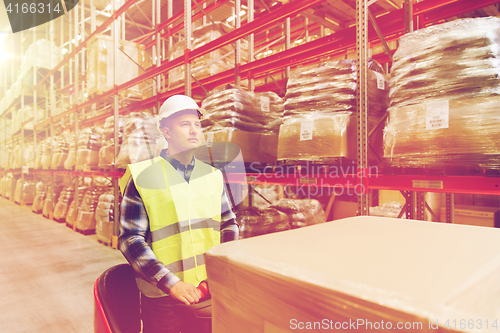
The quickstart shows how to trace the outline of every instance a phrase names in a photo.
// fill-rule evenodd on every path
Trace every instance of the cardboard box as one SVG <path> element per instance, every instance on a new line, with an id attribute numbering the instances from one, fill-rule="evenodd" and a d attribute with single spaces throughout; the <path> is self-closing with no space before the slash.
<path id="1" fill-rule="evenodd" d="M 347 158 L 352 160 L 356 159 L 357 128 L 356 116 L 350 112 L 324 113 L 319 112 L 312 112 L 305 116 L 297 116 L 286 119 L 280 127 L 277 156 L 278 160 L 299 161 L 315 161 L 328 163 L 337 158 Z"/>
<path id="2" fill-rule="evenodd" d="M 232 143 L 238 146 L 241 151 L 243 157 L 243 161 L 246 163 L 258 162 L 263 163 L 276 163 L 278 136 L 277 134 L 272 134 L 256 133 L 231 129 L 224 129 L 213 132 L 205 132 L 205 140 L 210 144 L 210 142 L 225 142 Z M 227 150 L 223 155 L 219 154 L 219 159 L 222 158 L 226 161 L 230 161 L 234 159 L 232 150 Z M 212 159 L 207 156 L 197 154 L 197 158 L 203 161 L 209 161 Z M 232 145 L 227 145 L 228 149 L 230 149 Z M 216 157 L 213 161 L 217 161 Z"/>
<path id="3" fill-rule="evenodd" d="M 454 208 L 454 223 L 457 224 L 473 225 L 477 226 L 494 227 L 500 227 L 500 208 L 494 207 L 487 207 L 460 205 L 456 205 Z M 446 208 L 442 206 L 441 211 L 441 222 L 446 222 Z"/>
<path id="4" fill-rule="evenodd" d="M 315 332 L 327 330 L 370 332 L 397 331 L 398 323 L 410 325 L 409 332 L 485 332 L 493 331 L 491 326 L 500 313 L 500 229 L 365 216 L 349 218 L 297 229 L 221 244 L 206 252 L 205 259 L 212 298 L 212 330 L 217 333 L 252 332 L 277 333 L 304 330 Z M 459 324 L 470 320 L 474 320 L 470 326 Z M 491 330 L 485 330 L 487 319 Z M 447 322 L 450 329 L 444 328 Z"/>

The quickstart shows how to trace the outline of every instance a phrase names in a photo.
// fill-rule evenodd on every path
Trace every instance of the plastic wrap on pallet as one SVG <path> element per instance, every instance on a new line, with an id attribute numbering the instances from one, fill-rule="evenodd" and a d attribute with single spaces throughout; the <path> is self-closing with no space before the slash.
<path id="1" fill-rule="evenodd" d="M 498 115 L 500 95 L 500 17 L 481 18 L 458 20 L 416 31 L 401 37 L 400 46 L 395 54 L 391 82 L 391 101 L 389 121 L 384 131 L 384 155 L 389 165 L 400 167 L 447 166 L 461 166 L 465 165 L 493 168 L 500 167 L 500 131 L 500 119 Z"/>
<path id="2" fill-rule="evenodd" d="M 13 197 L 14 192 L 17 180 L 17 177 L 14 177 L 12 173 L 8 173 L 6 176 L 5 182 L 4 185 L 4 197 L 8 199 L 14 198 Z"/>
<path id="3" fill-rule="evenodd" d="M 65 161 L 68 156 L 68 144 L 65 139 L 64 136 L 61 135 L 54 138 L 54 146 L 52 154 L 52 158 L 51 162 L 50 169 L 56 170 L 63 167 Z"/>
<path id="4" fill-rule="evenodd" d="M 82 203 L 83 198 L 85 194 L 89 187 L 87 186 L 79 186 L 78 191 L 78 201 L 79 205 L 77 209 L 76 204 L 76 203 L 74 199 L 74 194 L 72 200 L 70 204 L 69 205 L 68 210 L 66 216 L 66 224 L 67 226 L 72 228 L 75 223 L 76 220 L 78 215 L 78 210 Z"/>
<path id="5" fill-rule="evenodd" d="M 34 111 L 32 105 L 25 105 L 24 108 L 18 110 L 15 118 L 14 127 L 14 131 L 18 131 L 22 126 L 24 129 L 33 130 L 34 118 Z M 45 118 L 45 109 L 41 108 L 37 108 L 37 121 Z"/>
<path id="6" fill-rule="evenodd" d="M 205 131 L 213 131 L 219 128 L 231 128 L 256 133 L 262 133 L 277 132 L 281 123 L 284 107 L 282 99 L 276 94 L 272 92 L 260 93 L 252 93 L 231 85 L 226 85 L 212 90 L 202 103 L 202 107 L 207 111 L 207 115 L 202 122 L 203 127 Z"/>
<path id="7" fill-rule="evenodd" d="M 52 160 L 52 150 L 55 145 L 55 138 L 50 137 L 45 140 L 45 144 L 43 147 L 41 159 L 41 166 L 43 170 L 49 170 L 51 166 Z"/>
<path id="8" fill-rule="evenodd" d="M 319 111 L 327 113 L 343 111 L 357 112 L 356 98 L 357 88 L 357 69 L 355 60 L 348 59 L 334 62 L 330 61 L 303 67 L 298 67 L 291 75 L 287 82 L 287 89 L 285 97 L 285 115 L 287 116 Z M 372 60 L 368 72 L 368 108 L 369 116 L 380 116 L 386 111 L 389 101 L 388 97 L 389 91 L 388 81 L 380 66 Z"/>
<path id="9" fill-rule="evenodd" d="M 236 218 L 240 231 L 240 238 L 248 238 L 252 237 L 291 229 L 290 228 L 289 220 L 287 214 L 273 208 L 266 208 L 262 209 L 255 207 L 248 207 L 235 211 Z"/>
<path id="10" fill-rule="evenodd" d="M 22 59 L 21 68 L 21 73 L 23 74 L 31 68 L 35 66 L 47 69 L 52 69 L 62 61 L 63 57 L 62 48 L 56 46 L 56 44 L 45 39 L 39 39 L 29 46 L 24 55 Z"/>
<path id="11" fill-rule="evenodd" d="M 1 178 L 0 179 L 0 196 L 2 196 L 3 198 L 4 194 L 4 184 L 6 176 L 5 175 Z"/>
<path id="12" fill-rule="evenodd" d="M 489 228 L 434 223 L 367 216 L 339 220 L 304 228 L 221 244 L 206 252 L 205 260 L 212 299 L 212 327 L 214 332 L 221 333 L 239 332 L 243 326 L 245 332 L 280 332 L 301 331 L 318 332 L 327 331 L 392 332 L 404 327 L 407 332 L 493 332 L 490 325 L 487 330 L 484 324 L 496 321 L 500 307 L 500 290 L 498 283 L 500 276 L 500 234 Z M 450 327 L 454 321 L 458 325 Z"/>
<path id="13" fill-rule="evenodd" d="M 95 212 L 96 228 L 96 232 L 98 240 L 106 244 L 111 244 L 114 231 L 114 196 L 112 190 L 108 190 L 103 194 L 99 198 L 98 204 Z"/>
<path id="14" fill-rule="evenodd" d="M 32 207 L 32 211 L 37 214 L 41 214 L 43 210 L 44 202 L 47 195 L 47 191 L 48 185 L 45 184 L 41 181 L 36 184 L 36 191 Z"/>
<path id="15" fill-rule="evenodd" d="M 456 99 L 491 96 L 500 94 L 500 78 L 498 74 L 500 66 L 500 18 L 495 17 L 456 20 L 418 30 L 400 37 L 399 46 L 394 55 L 391 71 L 390 90 L 391 108 L 444 99 Z"/>
<path id="16" fill-rule="evenodd" d="M 326 222 L 326 218 L 325 213 L 321 204 L 318 200 L 312 199 L 290 199 L 284 198 L 279 200 L 276 204 L 270 206 L 270 207 L 281 211 L 288 215 L 289 222 L 292 229 Z"/>
<path id="17" fill-rule="evenodd" d="M 158 131 L 157 124 L 157 118 L 148 113 L 143 112 L 141 113 L 132 113 L 124 118 L 124 127 L 123 144 L 122 144 L 117 158 L 116 159 L 116 166 L 119 168 L 125 168 L 129 164 L 149 159 L 155 157 L 157 140 L 161 137 L 161 133 Z"/>
<path id="18" fill-rule="evenodd" d="M 398 217 L 401 212 L 403 208 L 403 204 L 399 202 L 391 202 L 378 206 L 370 207 L 370 216 L 389 217 L 394 218 L 398 218 Z M 406 214 L 402 214 L 401 218 L 406 218 Z"/>
<path id="19" fill-rule="evenodd" d="M 78 141 L 78 148 L 76 162 L 76 169 L 85 167 L 83 166 L 93 167 L 97 167 L 99 163 L 99 151 L 101 147 L 102 141 L 102 128 L 98 126 L 95 126 L 91 128 L 86 128 L 82 130 L 79 134 Z"/>
<path id="20" fill-rule="evenodd" d="M 229 44 L 209 53 L 193 60 L 191 66 L 191 74 L 198 79 L 204 78 L 234 68 L 234 48 L 232 44 Z M 216 22 L 217 27 L 212 24 L 205 25 L 196 29 L 192 32 L 192 50 L 198 48 L 213 40 L 235 29 L 224 23 Z M 169 71 L 169 87 L 172 88 L 177 86 L 183 84 L 185 72 L 184 64 Z M 183 40 L 174 44 L 172 51 L 170 54 L 170 61 L 184 55 L 185 43 Z M 245 39 L 241 39 L 241 59 L 242 63 L 246 63 L 248 58 L 248 43 Z"/>
<path id="21" fill-rule="evenodd" d="M 61 193 L 64 187 L 62 184 L 57 183 L 54 185 L 49 185 L 48 188 L 46 198 L 43 206 L 42 213 L 44 217 L 51 218 L 53 217 L 54 209 L 54 208 Z"/>
<path id="22" fill-rule="evenodd" d="M 113 38 L 103 35 L 97 35 L 89 42 L 87 50 L 87 89 L 89 94 L 101 94 L 113 88 L 114 80 L 113 66 L 108 65 L 113 62 Z M 128 41 L 119 40 L 119 44 L 120 50 L 117 56 L 118 61 L 117 68 L 121 69 L 117 72 L 115 85 L 120 85 L 133 79 L 144 73 L 144 70 L 150 67 L 150 62 L 146 54 L 144 45 Z M 135 97 L 139 98 L 148 97 L 142 90 L 145 89 L 149 81 L 146 81 L 119 92 L 127 97 Z"/>
<path id="23" fill-rule="evenodd" d="M 351 112 L 340 111 L 335 113 L 311 112 L 305 115 L 286 117 L 280 128 L 278 146 L 278 160 L 317 161 L 325 163 L 332 163 L 332 159 L 342 158 L 355 159 L 357 150 L 356 148 L 357 128 L 356 116 Z"/>
<path id="24" fill-rule="evenodd" d="M 107 118 L 103 127 L 102 146 L 99 151 L 99 167 L 108 167 L 114 165 L 115 150 L 114 127 L 114 116 L 112 116 Z M 119 117 L 118 124 L 118 151 L 123 141 L 123 137 L 124 119 L 121 117 Z"/>
<path id="25" fill-rule="evenodd" d="M 33 202 L 35 194 L 35 183 L 32 181 L 27 180 L 23 181 L 21 178 L 17 180 L 16 185 L 14 197 L 15 202 L 20 204 L 31 205 Z"/>
<path id="26" fill-rule="evenodd" d="M 80 231 L 86 233 L 95 233 L 96 226 L 95 213 L 99 200 L 100 195 L 105 191 L 105 188 L 99 187 L 93 187 L 86 191 L 81 204 L 79 208 L 78 213 L 76 224 L 76 228 Z"/>
<path id="27" fill-rule="evenodd" d="M 15 146 L 12 151 L 10 166 L 13 169 L 17 169 L 21 168 L 22 151 L 21 146 L 22 145 L 15 145 Z"/>
<path id="28" fill-rule="evenodd" d="M 390 121 L 384 129 L 384 155 L 388 163 L 394 166 L 412 166 L 419 167 L 432 165 L 453 166 L 459 166 L 465 164 L 486 167 L 500 167 L 500 124 L 499 110 L 500 96 L 495 97 L 481 97 L 469 99 L 447 100 L 445 108 L 448 112 L 446 119 L 448 126 L 435 129 L 427 125 L 430 121 L 428 117 L 429 111 L 429 104 L 410 105 L 393 109 L 390 113 Z"/>
<path id="29" fill-rule="evenodd" d="M 76 162 L 76 158 L 75 143 L 77 139 L 74 132 L 68 132 L 64 131 L 63 134 L 67 143 L 68 143 L 68 155 L 64 162 L 63 167 L 64 169 L 68 170 L 72 170 L 75 165 Z"/>
<path id="30" fill-rule="evenodd" d="M 64 222 L 66 219 L 66 215 L 68 211 L 68 207 L 70 202 L 73 200 L 74 194 L 74 187 L 72 186 L 66 186 L 61 192 L 54 209 L 54 217 L 53 215 L 54 220 L 60 222 Z"/>

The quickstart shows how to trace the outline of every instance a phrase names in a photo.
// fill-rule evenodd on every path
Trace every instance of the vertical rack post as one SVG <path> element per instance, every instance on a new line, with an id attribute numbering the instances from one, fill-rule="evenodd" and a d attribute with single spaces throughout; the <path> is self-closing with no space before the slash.
<path id="1" fill-rule="evenodd" d="M 452 193 L 446 193 L 446 222 L 449 223 L 454 223 L 454 194 Z"/>
<path id="2" fill-rule="evenodd" d="M 241 39 L 238 39 L 235 44 L 235 83 L 238 88 L 241 84 L 240 80 L 239 69 L 241 61 Z M 241 9 L 241 0 L 235 0 L 235 29 L 239 29 L 241 26 L 241 15 L 240 17 Z"/>
<path id="3" fill-rule="evenodd" d="M 289 17 L 287 19 L 286 17 L 285 28 L 285 50 L 286 50 L 290 49 L 291 43 L 291 36 L 290 38 L 291 32 L 291 21 Z M 288 79 L 290 76 L 290 66 L 287 66 L 286 69 L 286 78 Z"/>
<path id="4" fill-rule="evenodd" d="M 184 0 L 184 19 L 185 49 L 184 53 L 185 59 L 184 57 L 185 71 L 185 95 L 191 96 L 191 63 L 189 57 L 191 49 L 192 28 L 191 15 L 191 0 Z"/>
<path id="5" fill-rule="evenodd" d="M 358 133 L 357 164 L 358 170 L 359 180 L 363 192 L 358 197 L 358 215 L 369 215 L 369 204 L 368 195 L 366 192 L 367 187 L 366 180 L 364 176 L 367 169 L 368 163 L 367 153 L 368 149 L 367 139 L 368 135 L 367 121 L 368 91 L 367 87 L 368 55 L 367 43 L 368 39 L 367 18 L 367 5 L 366 0 L 356 0 L 356 34 L 357 56 L 357 69 L 358 77 L 357 82 L 358 126 L 357 125 Z"/>
<path id="6" fill-rule="evenodd" d="M 253 33 L 249 35 L 248 48 L 248 61 L 250 62 L 254 61 L 254 35 Z M 254 20 L 254 0 L 248 0 L 247 3 L 248 8 L 247 19 L 248 24 Z M 255 85 L 253 76 L 250 72 L 248 75 L 248 80 L 249 90 L 253 92 L 255 88 Z"/>
<path id="7" fill-rule="evenodd" d="M 79 64 L 78 59 L 79 55 L 75 53 L 74 60 L 74 92 L 73 103 L 75 134 L 75 181 L 74 200 L 76 217 L 78 212 L 79 200 L 79 179 L 78 175 L 76 171 L 76 167 L 78 164 L 78 122 L 79 116 L 78 118 L 79 90 L 79 81 L 78 77 L 79 73 Z M 78 9 L 79 5 L 77 5 L 73 8 L 74 14 L 74 26 L 73 35 L 75 43 L 74 44 L 76 48 L 78 44 Z M 73 230 L 76 230 L 76 219 L 73 223 Z M 70 34 L 70 45 L 72 41 Z"/>
<path id="8" fill-rule="evenodd" d="M 113 88 L 114 92 L 113 97 L 114 131 L 115 149 L 115 161 L 118 154 L 118 130 L 119 114 L 118 93 L 116 90 L 117 82 L 117 75 L 118 69 L 117 65 L 118 61 L 119 43 L 119 22 L 116 17 L 112 24 L 111 29 L 113 41 L 113 48 L 112 52 L 113 56 Z M 119 217 L 116 213 L 119 211 L 118 206 L 120 191 L 119 193 L 118 180 L 113 177 L 112 185 L 113 183 L 114 201 L 114 234 L 112 238 L 112 247 L 116 249 L 118 247 L 119 225 Z M 116 14 L 116 1 L 112 0 L 112 13 Z M 116 169 L 116 162 L 115 167 Z"/>

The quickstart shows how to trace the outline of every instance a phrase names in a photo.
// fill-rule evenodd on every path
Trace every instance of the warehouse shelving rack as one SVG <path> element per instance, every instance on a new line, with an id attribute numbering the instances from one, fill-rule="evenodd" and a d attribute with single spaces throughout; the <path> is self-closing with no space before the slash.
<path id="1" fill-rule="evenodd" d="M 499 178 L 471 177 L 392 176 L 371 174 L 367 164 L 366 91 L 364 84 L 369 49 L 382 45 L 384 52 L 373 57 L 383 63 L 389 63 L 394 48 L 387 47 L 412 28 L 420 28 L 454 16 L 495 4 L 496 0 L 426 0 L 412 4 L 409 0 L 398 4 L 390 0 L 368 1 L 356 0 L 356 9 L 351 1 L 315 0 L 310 1 L 298 0 L 286 3 L 246 2 L 247 19 L 242 22 L 240 14 L 241 0 L 234 0 L 235 30 L 196 49 L 191 50 L 192 23 L 216 13 L 229 4 L 229 0 L 215 0 L 184 1 L 184 10 L 173 14 L 173 0 L 168 0 L 166 20 L 164 5 L 158 0 L 146 3 L 151 6 L 149 26 L 137 21 L 127 13 L 136 7 L 144 15 L 144 1 L 130 0 L 119 3 L 111 0 L 111 11 L 97 10 L 93 0 L 81 0 L 70 14 L 50 22 L 50 32 L 59 24 L 62 30 L 69 29 L 69 34 L 60 33 L 60 46 L 69 45 L 69 51 L 53 69 L 42 74 L 36 69 L 32 70 L 34 91 L 44 84 L 49 85 L 50 96 L 45 98 L 48 115 L 42 120 L 35 118 L 33 141 L 36 148 L 40 137 L 54 137 L 55 128 L 62 123 L 69 123 L 76 135 L 82 125 L 100 124 L 109 116 L 115 116 L 115 142 L 118 142 L 118 115 L 151 108 L 156 113 L 161 102 L 170 96 L 178 93 L 199 96 L 219 85 L 246 81 L 250 90 L 283 92 L 290 69 L 306 63 L 328 58 L 345 57 L 356 52 L 361 76 L 359 88 L 359 110 L 358 167 L 362 175 L 355 174 L 333 181 L 321 174 L 304 176 L 299 173 L 290 173 L 284 178 L 262 178 L 262 175 L 249 173 L 247 179 L 250 184 L 269 183 L 288 184 L 312 182 L 309 178 L 329 187 L 345 186 L 354 188 L 361 183 L 367 190 L 360 195 L 358 211 L 362 215 L 368 215 L 369 200 L 368 191 L 378 189 L 393 189 L 407 191 L 407 217 L 414 217 L 415 211 L 412 205 L 417 205 L 417 218 L 421 216 L 425 203 L 421 193 L 428 191 L 455 193 L 500 194 L 498 187 Z M 85 97 L 85 77 L 80 69 L 85 69 L 85 49 L 92 38 L 112 29 L 115 75 L 120 39 L 124 39 L 127 25 L 140 27 L 141 32 L 131 39 L 144 45 L 154 64 L 133 80 L 119 84 L 115 81 L 113 88 L 99 95 Z M 191 61 L 228 44 L 234 44 L 236 68 L 208 77 L 192 78 L 190 67 Z M 117 179 L 124 173 L 120 170 L 114 168 L 104 171 L 68 170 L 34 170 L 34 176 L 55 176 L 82 177 L 112 177 L 115 194 L 115 207 L 119 207 L 118 202 L 119 195 Z M 121 103 L 120 92 L 150 79 L 154 80 L 152 97 L 125 105 Z M 183 64 L 186 68 L 184 85 L 169 90 L 166 82 L 169 71 Z M 291 39 L 301 37 L 301 23 L 296 20 L 302 14 L 306 34 L 321 32 L 319 38 L 291 48 Z M 167 61 L 174 39 L 180 36 L 186 41 L 184 55 Z M 255 49 L 270 47 L 283 44 L 284 50 L 263 58 L 255 59 Z M 242 64 L 239 42 L 244 37 L 249 43 L 249 62 Z M 332 16 L 322 11 L 327 7 L 338 15 L 344 13 L 348 20 L 331 20 Z M 423 180 L 419 184 L 442 182 L 442 188 L 414 186 L 414 180 Z M 4 127 L 1 146 L 14 143 L 15 135 L 8 138 Z M 111 111 L 96 112 L 94 105 L 103 104 Z M 106 12 L 108 17 L 97 27 L 96 19 Z M 16 108 L 14 104 L 2 116 L 5 120 L 8 113 Z M 78 200 L 78 186 L 75 184 L 75 200 Z M 84 33 L 90 20 L 90 33 Z M 55 112 L 57 104 L 61 105 L 61 112 Z M 24 131 L 21 131 L 21 141 L 24 146 Z M 266 7 L 263 11 L 256 10 L 255 6 Z M 325 33 L 325 27 L 331 30 L 331 34 Z M 14 80 L 14 69 L 12 64 L 12 80 Z M 13 170 L 23 176 L 25 172 Z M 281 33 L 277 26 L 284 26 Z M 115 157 L 119 146 L 115 145 Z M 372 25 L 368 23 L 372 14 Z M 265 79 L 269 82 L 257 84 Z M 115 236 L 119 232 L 115 225 Z M 24 102 L 24 95 L 19 101 Z"/>

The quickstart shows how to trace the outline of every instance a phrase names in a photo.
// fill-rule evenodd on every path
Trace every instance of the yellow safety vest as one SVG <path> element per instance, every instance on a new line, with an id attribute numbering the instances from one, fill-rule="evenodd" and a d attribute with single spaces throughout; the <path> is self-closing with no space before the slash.
<path id="1" fill-rule="evenodd" d="M 220 243 L 221 201 L 223 190 L 223 179 L 220 171 L 196 159 L 194 167 L 188 183 L 169 162 L 160 156 L 150 160 L 128 165 L 125 177 L 132 176 L 136 187 L 144 203 L 148 215 L 152 242 L 152 249 L 156 256 L 166 267 L 183 281 L 197 286 L 201 282 L 207 278 L 203 254 L 212 247 Z M 156 287 L 141 278 L 137 278 L 137 284 L 142 293 L 149 297 L 159 297 L 167 295 Z"/>

